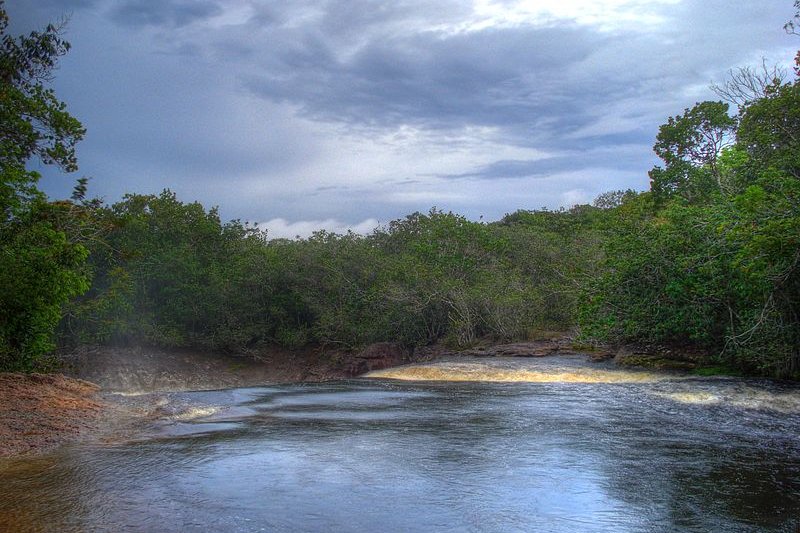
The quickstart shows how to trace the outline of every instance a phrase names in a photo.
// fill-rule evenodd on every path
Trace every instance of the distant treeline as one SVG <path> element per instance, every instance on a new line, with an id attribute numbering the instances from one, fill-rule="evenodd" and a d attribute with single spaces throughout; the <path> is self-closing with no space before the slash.
<path id="1" fill-rule="evenodd" d="M 582 343 L 639 343 L 689 346 L 708 350 L 722 362 L 751 373 L 796 377 L 800 368 L 800 83 L 743 69 L 717 92 L 738 108 L 733 116 L 725 102 L 702 102 L 667 121 L 659 130 L 655 150 L 664 163 L 650 172 L 650 192 L 618 191 L 602 195 L 593 204 L 555 211 L 519 211 L 493 223 L 477 223 L 447 212 L 415 213 L 365 236 L 320 232 L 303 240 L 270 240 L 258 228 L 236 221 L 223 223 L 214 209 L 180 201 L 168 190 L 157 196 L 131 194 L 112 206 L 86 198 L 86 181 L 80 179 L 71 200 L 51 202 L 37 188 L 38 175 L 25 167 L 33 156 L 71 172 L 77 168 L 74 147 L 85 131 L 43 84 L 67 47 L 55 26 L 16 40 L 4 34 L 7 21 L 0 2 L 0 116 L 3 125 L 0 152 L 0 370 L 32 370 L 44 366 L 56 344 L 133 343 L 251 353 L 271 344 L 294 348 L 323 345 L 350 351 L 377 341 L 395 341 L 410 347 L 439 342 L 465 347 L 483 338 L 503 341 L 528 338 L 549 330 L 576 329 Z"/>
<path id="2" fill-rule="evenodd" d="M 92 209 L 91 218 L 102 230 L 102 237 L 95 242 L 89 260 L 93 288 L 67 306 L 61 330 L 67 338 L 77 342 L 148 343 L 167 346 L 193 346 L 230 351 L 253 350 L 266 343 L 296 348 L 312 343 L 354 349 L 379 341 L 393 341 L 416 347 L 441 340 L 464 347 L 485 336 L 502 341 L 523 338 L 538 328 L 567 328 L 574 322 L 580 289 L 578 280 L 591 278 L 598 259 L 599 221 L 606 213 L 592 208 L 560 212 L 517 213 L 496 224 L 475 223 L 450 213 L 413 214 L 367 236 L 320 232 L 304 240 L 267 240 L 263 232 L 234 221 L 222 225 L 215 210 L 207 211 L 197 203 L 183 204 L 167 191 L 158 196 L 129 196 L 115 206 Z"/>

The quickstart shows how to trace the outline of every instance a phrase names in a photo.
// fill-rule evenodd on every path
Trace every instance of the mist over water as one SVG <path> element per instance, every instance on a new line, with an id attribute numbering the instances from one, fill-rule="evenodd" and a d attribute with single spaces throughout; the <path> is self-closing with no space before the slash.
<path id="1" fill-rule="evenodd" d="M 0 462 L 0 531 L 41 532 L 127 531 L 144 532 L 372 531 L 524 531 L 563 532 L 738 531 L 795 531 L 800 513 L 800 392 L 795 386 L 759 380 L 693 378 L 643 372 L 622 372 L 570 358 L 462 360 L 423 365 L 427 374 L 454 381 L 408 381 L 419 369 L 396 369 L 405 379 L 361 379 L 331 383 L 288 385 L 173 394 L 169 401 L 183 408 L 130 441 L 111 445 L 78 446 L 41 458 Z M 486 381 L 463 381 L 465 373 Z"/>

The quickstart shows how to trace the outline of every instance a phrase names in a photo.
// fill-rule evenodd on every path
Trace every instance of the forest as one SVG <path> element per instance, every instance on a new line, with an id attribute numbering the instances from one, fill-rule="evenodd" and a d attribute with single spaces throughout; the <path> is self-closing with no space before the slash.
<path id="1" fill-rule="evenodd" d="M 130 194 L 111 204 L 90 197 L 86 179 L 78 179 L 71 199 L 51 200 L 40 190 L 38 173 L 28 169 L 35 158 L 69 173 L 78 169 L 75 148 L 86 131 L 49 86 L 59 58 L 70 50 L 57 24 L 18 38 L 7 33 L 8 19 L 0 3 L 0 174 L 0 371 L 35 371 L 55 366 L 57 350 L 82 345 L 144 345 L 253 355 L 271 344 L 294 349 L 319 346 L 352 351 L 378 341 L 398 342 L 410 348 L 442 342 L 456 347 L 531 338 L 549 331 L 573 331 L 577 342 L 588 347 L 632 343 L 702 349 L 714 361 L 744 373 L 797 379 L 800 375 L 800 80 L 800 54 L 792 74 L 743 67 L 716 89 L 721 100 L 701 102 L 667 119 L 655 135 L 654 151 L 663 162 L 650 171 L 650 191 L 610 191 L 591 204 L 556 210 L 516 211 L 495 222 L 476 222 L 436 208 L 395 220 L 367 235 L 319 232 L 307 239 L 274 239 L 255 225 L 237 220 L 222 221 L 216 209 L 179 199 L 168 189 L 157 195 Z"/>

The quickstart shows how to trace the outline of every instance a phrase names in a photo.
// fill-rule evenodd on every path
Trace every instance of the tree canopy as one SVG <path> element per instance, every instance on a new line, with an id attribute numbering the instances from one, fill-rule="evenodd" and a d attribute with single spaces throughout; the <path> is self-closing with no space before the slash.
<path id="1" fill-rule="evenodd" d="M 66 111 L 66 107 L 46 85 L 60 57 L 68 51 L 69 45 L 61 38 L 59 26 L 49 25 L 42 31 L 19 37 L 7 35 L 8 17 L 0 1 L 0 288 L 0 366 L 15 369 L 30 369 L 53 348 L 53 332 L 61 317 L 61 308 L 70 298 L 88 289 L 88 279 L 82 268 L 89 252 L 68 232 L 81 221 L 73 217 L 68 204 L 48 203 L 45 196 L 37 187 L 40 174 L 28 170 L 26 165 L 31 158 L 37 157 L 46 164 L 56 165 L 65 171 L 76 171 L 75 144 L 85 135 L 82 125 Z"/>
<path id="2" fill-rule="evenodd" d="M 666 120 L 657 133 L 654 150 L 663 162 L 650 171 L 650 191 L 613 191 L 600 195 L 593 204 L 557 210 L 517 211 L 489 224 L 435 209 L 396 220 L 368 235 L 319 233 L 303 240 L 272 239 L 257 227 L 235 220 L 223 223 L 216 209 L 180 201 L 174 193 L 129 194 L 111 205 L 85 200 L 86 180 L 79 179 L 72 200 L 50 202 L 37 186 L 39 175 L 27 168 L 33 158 L 68 172 L 77 170 L 75 147 L 86 132 L 48 86 L 59 58 L 70 49 L 57 24 L 18 38 L 6 34 L 8 19 L 0 4 L 0 369 L 40 369 L 55 345 L 128 343 L 253 353 L 273 344 L 289 348 L 353 350 L 378 341 L 394 341 L 413 348 L 439 342 L 464 347 L 480 342 L 532 338 L 552 330 L 574 330 L 585 345 L 630 343 L 702 349 L 719 361 L 751 373 L 799 377 L 800 365 L 800 82 L 744 69 L 719 93 L 731 101 L 703 101 Z M 797 17 L 786 27 L 793 32 L 800 17 L 800 3 L 796 2 Z"/>

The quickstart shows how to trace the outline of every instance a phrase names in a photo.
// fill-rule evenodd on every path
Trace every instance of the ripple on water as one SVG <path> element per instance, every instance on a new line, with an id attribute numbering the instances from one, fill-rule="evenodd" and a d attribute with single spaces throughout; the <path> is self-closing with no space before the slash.
<path id="1" fill-rule="evenodd" d="M 238 531 L 521 531 L 641 533 L 651 531 L 794 531 L 800 506 L 800 416 L 737 407 L 737 402 L 795 402 L 799 389 L 770 382 L 713 379 L 623 370 L 558 356 L 544 360 L 461 360 L 439 363 L 439 371 L 469 377 L 461 382 L 360 380 L 165 395 L 161 411 L 178 417 L 144 439 L 104 446 L 68 448 L 56 456 L 0 465 L 0 531 L 76 533 L 87 531 L 161 531 L 169 533 L 225 533 Z M 478 381 L 515 381 L 519 383 L 482 383 Z"/>
<path id="2" fill-rule="evenodd" d="M 683 404 L 715 406 L 727 406 L 750 410 L 760 410 L 773 411 L 785 414 L 800 415 L 800 390 L 775 390 L 767 385 L 747 384 L 728 381 L 707 382 L 698 380 L 684 384 L 675 384 L 671 387 L 679 390 L 654 390 L 653 394 L 659 397 Z"/>

